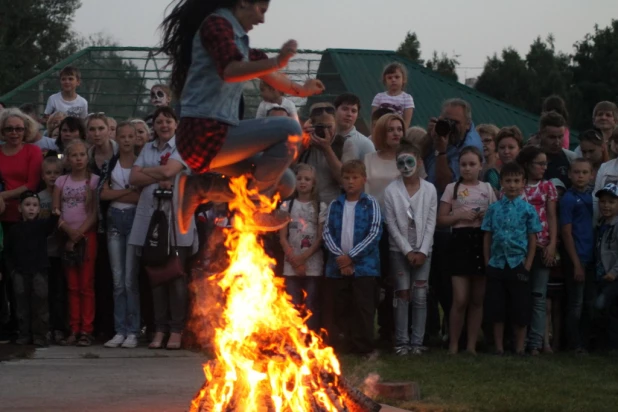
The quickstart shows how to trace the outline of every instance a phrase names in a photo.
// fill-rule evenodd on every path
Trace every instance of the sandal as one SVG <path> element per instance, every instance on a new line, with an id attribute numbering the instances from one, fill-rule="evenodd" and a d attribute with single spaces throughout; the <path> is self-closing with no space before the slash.
<path id="1" fill-rule="evenodd" d="M 165 335 L 165 333 L 161 332 L 156 332 L 152 341 L 147 348 L 152 349 L 162 349 L 163 347 L 163 342 Z"/>
<path id="2" fill-rule="evenodd" d="M 93 339 L 93 337 L 89 334 L 85 333 L 81 335 L 77 343 L 77 346 L 83 347 L 87 347 L 92 345 Z"/>
<path id="3" fill-rule="evenodd" d="M 166 348 L 169 350 L 177 350 L 181 348 L 182 340 L 182 334 L 173 332 L 174 333 L 171 333 L 167 343 Z"/>
<path id="4" fill-rule="evenodd" d="M 78 339 L 78 337 L 77 333 L 71 333 L 67 338 L 62 340 L 60 343 L 63 346 L 72 346 L 76 344 Z"/>

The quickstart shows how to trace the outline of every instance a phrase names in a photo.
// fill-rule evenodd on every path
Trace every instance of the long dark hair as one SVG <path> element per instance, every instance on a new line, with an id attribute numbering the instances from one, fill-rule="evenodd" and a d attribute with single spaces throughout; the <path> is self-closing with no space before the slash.
<path id="1" fill-rule="evenodd" d="M 176 4 L 161 25 L 163 36 L 159 52 L 167 55 L 171 58 L 172 69 L 170 85 L 176 99 L 179 99 L 184 86 L 188 70 L 192 61 L 192 45 L 194 37 L 205 19 L 216 10 L 220 8 L 234 8 L 241 0 L 173 0 L 168 9 L 175 3 Z M 261 0 L 244 0 L 250 3 L 255 3 Z"/>
<path id="2" fill-rule="evenodd" d="M 515 161 L 524 169 L 526 179 L 529 179 L 529 169 L 532 163 L 538 156 L 546 153 L 539 148 L 535 146 L 527 146 L 520 151 Z"/>
<path id="3" fill-rule="evenodd" d="M 58 127 L 60 132 L 57 138 L 55 143 L 58 148 L 60 153 L 64 152 L 65 149 L 64 144 L 62 141 L 62 129 L 65 125 L 69 131 L 73 132 L 77 130 L 79 133 L 79 137 L 82 141 L 86 141 L 86 131 L 84 123 L 81 119 L 73 116 L 69 116 L 62 120 Z"/>

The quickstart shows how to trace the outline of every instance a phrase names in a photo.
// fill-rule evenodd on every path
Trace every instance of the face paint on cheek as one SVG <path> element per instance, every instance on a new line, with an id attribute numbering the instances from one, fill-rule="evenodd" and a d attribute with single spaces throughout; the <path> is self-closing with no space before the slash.
<path id="1" fill-rule="evenodd" d="M 155 88 L 151 90 L 151 94 L 150 96 L 151 100 L 151 104 L 152 104 L 157 107 L 166 106 L 169 104 L 169 98 L 167 94 L 162 90 L 157 88 Z"/>
<path id="2" fill-rule="evenodd" d="M 397 168 L 402 175 L 402 176 L 407 177 L 413 176 L 416 171 L 417 167 L 417 160 L 415 156 L 410 154 L 405 154 L 405 153 L 398 156 L 396 161 L 397 163 Z"/>

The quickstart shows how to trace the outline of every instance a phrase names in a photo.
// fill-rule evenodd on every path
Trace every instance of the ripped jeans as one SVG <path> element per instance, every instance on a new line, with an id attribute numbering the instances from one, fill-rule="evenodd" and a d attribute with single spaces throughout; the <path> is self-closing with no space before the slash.
<path id="1" fill-rule="evenodd" d="M 408 346 L 417 347 L 423 345 L 427 313 L 427 302 L 428 284 L 431 262 L 431 255 L 427 257 L 424 264 L 418 268 L 412 268 L 403 253 L 391 251 L 390 255 L 392 284 L 394 292 L 393 305 L 395 329 L 394 347 Z M 412 323 L 411 334 L 408 330 L 409 303 L 412 302 Z"/>

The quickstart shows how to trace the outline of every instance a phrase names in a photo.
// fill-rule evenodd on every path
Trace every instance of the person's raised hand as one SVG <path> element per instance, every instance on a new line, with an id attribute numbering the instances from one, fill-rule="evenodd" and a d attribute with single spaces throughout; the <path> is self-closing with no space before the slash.
<path id="1" fill-rule="evenodd" d="M 278 67 L 281 69 L 287 66 L 287 65 L 297 52 L 298 44 L 295 40 L 288 40 L 281 48 L 279 53 L 277 57 Z"/>
<path id="2" fill-rule="evenodd" d="M 320 94 L 324 92 L 325 88 L 324 84 L 320 80 L 314 79 L 308 79 L 302 87 L 302 92 L 300 93 L 300 97 L 308 97 Z"/>
<path id="3" fill-rule="evenodd" d="M 467 210 L 461 209 L 457 214 L 457 218 L 458 216 L 459 220 L 466 221 L 472 221 L 476 220 L 478 216 L 478 212 L 477 212 L 473 210 Z"/>

